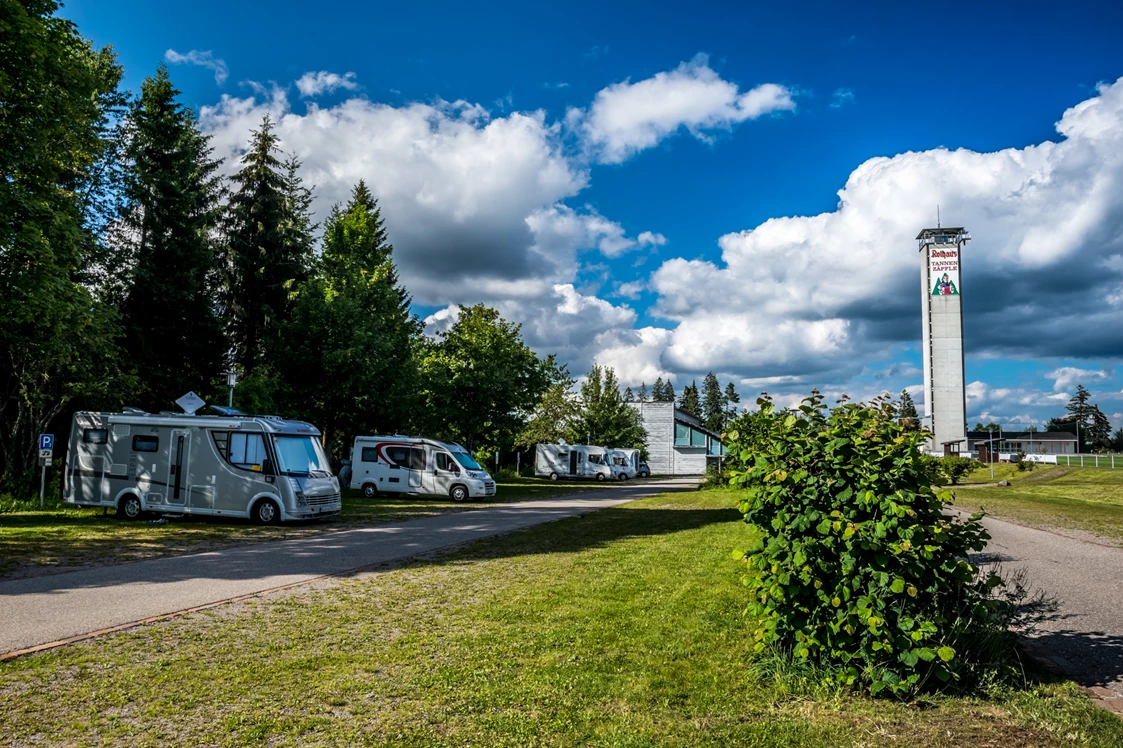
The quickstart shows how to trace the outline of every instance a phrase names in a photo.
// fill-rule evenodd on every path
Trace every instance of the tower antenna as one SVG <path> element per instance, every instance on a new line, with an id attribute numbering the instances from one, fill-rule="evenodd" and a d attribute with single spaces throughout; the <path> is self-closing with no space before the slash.
<path id="1" fill-rule="evenodd" d="M 938 217 L 937 224 L 937 228 L 941 227 L 940 219 L 940 215 L 939 204 L 937 206 L 937 219 Z"/>

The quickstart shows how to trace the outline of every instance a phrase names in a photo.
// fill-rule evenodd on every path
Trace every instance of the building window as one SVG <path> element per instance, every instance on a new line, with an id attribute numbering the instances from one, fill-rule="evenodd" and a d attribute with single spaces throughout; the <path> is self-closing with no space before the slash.
<path id="1" fill-rule="evenodd" d="M 688 446 L 690 442 L 690 428 L 684 424 L 675 422 L 675 446 Z"/>
<path id="2" fill-rule="evenodd" d="M 707 435 L 703 432 L 696 429 L 691 429 L 691 437 L 690 446 L 695 447 L 707 447 Z"/>
<path id="3" fill-rule="evenodd" d="M 132 450 L 136 452 L 157 452 L 159 448 L 159 440 L 157 436 L 135 435 L 132 441 Z"/>
<path id="4" fill-rule="evenodd" d="M 107 444 L 108 429 L 85 429 L 83 435 L 83 442 L 91 444 Z"/>

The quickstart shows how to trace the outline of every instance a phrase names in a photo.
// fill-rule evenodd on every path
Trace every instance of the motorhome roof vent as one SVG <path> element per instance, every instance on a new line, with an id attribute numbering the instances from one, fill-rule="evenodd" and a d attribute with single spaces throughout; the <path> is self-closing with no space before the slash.
<path id="1" fill-rule="evenodd" d="M 135 415 L 147 415 L 146 411 L 142 410 L 142 409 L 130 406 L 125 406 L 122 410 L 124 414 Z"/>
<path id="2" fill-rule="evenodd" d="M 243 412 L 234 408 L 225 406 L 211 405 L 211 409 L 224 416 L 244 416 L 247 415 Z"/>
<path id="3" fill-rule="evenodd" d="M 254 417 L 272 421 L 277 421 L 279 422 L 285 420 L 279 416 L 273 415 L 255 415 Z"/>

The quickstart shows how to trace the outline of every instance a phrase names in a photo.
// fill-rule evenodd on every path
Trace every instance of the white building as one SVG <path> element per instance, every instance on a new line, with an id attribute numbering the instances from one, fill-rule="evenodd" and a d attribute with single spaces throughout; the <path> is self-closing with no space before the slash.
<path id="1" fill-rule="evenodd" d="M 647 434 L 647 462 L 652 474 L 688 475 L 702 475 L 705 471 L 708 459 L 716 462 L 723 449 L 719 435 L 704 427 L 700 420 L 680 409 L 673 402 L 631 402 L 630 405 L 638 411 Z"/>
<path id="2" fill-rule="evenodd" d="M 965 379 L 960 267 L 960 250 L 970 239 L 970 234 L 961 227 L 953 228 L 925 228 L 918 235 L 921 273 L 924 387 L 925 391 L 925 425 L 934 433 L 928 450 L 938 453 L 949 454 L 967 451 Z"/>

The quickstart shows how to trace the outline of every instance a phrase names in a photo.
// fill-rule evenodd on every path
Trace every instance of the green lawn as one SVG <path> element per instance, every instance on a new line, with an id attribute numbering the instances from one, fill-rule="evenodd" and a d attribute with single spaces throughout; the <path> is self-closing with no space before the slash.
<path id="1" fill-rule="evenodd" d="M 991 515 L 1045 528 L 1065 528 L 1089 532 L 1113 541 L 1123 541 L 1123 470 L 1039 467 L 1032 472 L 1014 473 L 1009 487 L 977 487 L 963 486 L 949 487 L 956 493 L 956 505 L 968 509 L 984 509 Z"/>
<path id="2" fill-rule="evenodd" d="M 262 527 L 244 520 L 185 518 L 157 524 L 153 517 L 131 522 L 104 515 L 102 509 L 81 509 L 58 506 L 42 511 L 25 511 L 0 514 L 0 578 L 174 554 L 208 550 L 233 544 L 294 537 L 365 525 L 394 522 L 412 518 L 470 509 L 489 504 L 542 498 L 589 489 L 611 489 L 613 484 L 554 482 L 529 478 L 511 478 L 498 481 L 496 496 L 458 504 L 442 497 L 417 497 L 364 499 L 355 492 L 344 490 L 342 516 L 311 523 Z"/>
<path id="3" fill-rule="evenodd" d="M 1070 683 L 1037 683 L 987 699 L 932 697 L 911 704 L 756 680 L 746 674 L 752 646 L 742 610 L 746 599 L 729 549 L 745 544 L 745 532 L 727 491 L 666 495 L 472 544 L 466 548 L 295 594 L 275 596 L 122 632 L 0 665 L 0 745 L 118 745 L 675 746 L 1118 746 L 1123 744 L 1123 721 L 1096 707 Z"/>

